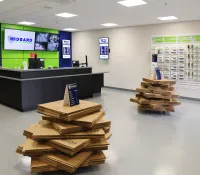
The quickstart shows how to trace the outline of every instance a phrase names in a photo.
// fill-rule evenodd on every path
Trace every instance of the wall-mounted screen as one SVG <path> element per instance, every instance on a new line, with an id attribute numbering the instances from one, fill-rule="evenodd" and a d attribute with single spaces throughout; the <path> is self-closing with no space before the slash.
<path id="1" fill-rule="evenodd" d="M 107 37 L 102 37 L 104 38 L 100 38 L 99 41 L 100 55 L 100 59 L 109 59 L 109 38 Z"/>
<path id="2" fill-rule="evenodd" d="M 35 43 L 35 50 L 38 51 L 46 51 L 47 49 L 47 43 L 43 42 L 39 42 L 41 43 Z"/>
<path id="3" fill-rule="evenodd" d="M 59 35 L 57 34 L 49 34 L 49 37 L 47 49 L 49 51 L 58 51 L 59 49 Z"/>
<path id="4" fill-rule="evenodd" d="M 49 33 L 46 33 L 36 32 L 36 38 L 35 36 L 36 40 L 35 38 L 36 42 L 37 43 L 46 42 L 47 44 L 49 37 Z"/>
<path id="5" fill-rule="evenodd" d="M 5 29 L 4 38 L 4 49 L 7 50 L 34 50 L 35 38 L 35 32 L 26 31 L 18 30 L 9 29 Z"/>

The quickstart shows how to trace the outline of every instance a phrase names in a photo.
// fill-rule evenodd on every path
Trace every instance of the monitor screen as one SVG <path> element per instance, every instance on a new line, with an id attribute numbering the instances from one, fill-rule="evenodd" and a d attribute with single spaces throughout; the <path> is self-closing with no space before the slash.
<path id="1" fill-rule="evenodd" d="M 47 50 L 50 51 L 58 51 L 59 49 L 59 35 L 57 34 L 49 34 L 49 37 Z"/>
<path id="2" fill-rule="evenodd" d="M 39 42 L 41 43 L 35 43 L 35 50 L 38 51 L 46 51 L 47 49 L 47 43 L 43 42 Z"/>
<path id="3" fill-rule="evenodd" d="M 105 38 L 100 38 L 99 41 L 100 55 L 100 59 L 106 59 L 104 60 L 109 59 L 109 38 L 107 37 L 103 37 Z"/>
<path id="4" fill-rule="evenodd" d="M 46 33 L 36 32 L 36 36 L 35 37 L 36 43 L 44 42 L 48 43 L 49 35 L 49 33 Z"/>
<path id="5" fill-rule="evenodd" d="M 39 69 L 43 69 L 45 66 L 44 59 L 39 58 L 37 59 L 36 60 L 36 68 Z"/>
<path id="6" fill-rule="evenodd" d="M 35 36 L 35 32 L 25 31 L 19 30 L 5 29 L 4 36 L 4 49 L 7 50 L 34 50 Z"/>

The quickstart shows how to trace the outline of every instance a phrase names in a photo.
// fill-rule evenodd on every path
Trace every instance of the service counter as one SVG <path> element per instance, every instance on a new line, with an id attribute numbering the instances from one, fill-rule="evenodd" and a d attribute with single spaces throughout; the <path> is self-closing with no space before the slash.
<path id="1" fill-rule="evenodd" d="M 86 67 L 84 68 L 65 68 L 47 69 L 25 70 L 18 70 L 6 69 L 0 68 L 0 103 L 21 111 L 27 111 L 36 109 L 38 104 L 50 102 L 59 100 L 63 99 L 64 95 L 65 88 L 67 84 L 77 83 L 79 92 L 79 98 L 82 99 L 92 97 L 94 93 L 100 93 L 101 89 L 104 85 L 104 72 L 98 73 L 92 73 L 92 67 Z"/>

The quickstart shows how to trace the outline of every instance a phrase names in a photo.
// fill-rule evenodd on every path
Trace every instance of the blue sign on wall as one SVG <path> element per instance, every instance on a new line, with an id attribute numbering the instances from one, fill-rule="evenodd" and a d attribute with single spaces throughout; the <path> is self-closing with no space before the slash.
<path id="1" fill-rule="evenodd" d="M 64 40 L 70 40 L 70 58 L 66 59 L 67 58 L 63 58 L 63 48 L 64 47 L 59 47 L 59 66 L 62 67 L 72 67 L 72 34 L 71 32 L 59 31 L 60 39 L 60 46 L 64 43 L 61 42 Z M 69 52 L 69 48 L 67 52 L 68 54 Z"/>
<path id="2" fill-rule="evenodd" d="M 70 40 L 62 40 L 62 47 L 63 59 L 70 59 L 71 57 L 71 49 Z"/>
<path id="3" fill-rule="evenodd" d="M 99 40 L 100 54 L 100 59 L 109 59 L 109 38 L 107 37 L 103 37 L 105 38 L 100 38 Z"/>

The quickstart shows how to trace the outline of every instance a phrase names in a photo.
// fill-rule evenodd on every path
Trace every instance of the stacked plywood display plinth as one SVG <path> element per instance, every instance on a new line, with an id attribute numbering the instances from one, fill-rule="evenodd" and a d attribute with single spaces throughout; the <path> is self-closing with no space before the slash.
<path id="1" fill-rule="evenodd" d="M 170 112 L 174 112 L 174 106 L 182 104 L 176 99 L 179 97 L 179 96 L 175 94 L 175 90 L 174 87 L 175 81 L 171 80 L 155 80 L 151 79 L 143 78 L 143 82 L 141 82 L 141 87 L 136 89 L 137 95 L 136 93 L 136 98 L 131 98 L 130 101 L 138 104 L 138 109 L 142 111 L 151 111 Z"/>
<path id="2" fill-rule="evenodd" d="M 39 123 L 31 125 L 30 127 L 24 130 L 24 136 L 26 136 L 26 142 L 18 146 L 16 152 L 25 156 L 31 157 L 31 164 L 30 166 L 31 172 L 40 172 L 57 171 L 61 170 L 66 171 L 72 173 L 76 171 L 79 167 L 93 166 L 105 163 L 106 158 L 102 150 L 107 150 L 109 145 L 108 140 L 111 136 L 110 130 L 111 122 L 105 118 L 105 113 L 102 109 L 102 105 L 91 102 L 85 101 L 80 101 L 79 105 L 71 107 L 63 106 L 63 101 L 59 101 L 55 102 L 44 104 L 38 106 L 38 112 L 44 114 L 39 122 Z"/>

